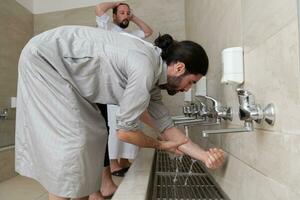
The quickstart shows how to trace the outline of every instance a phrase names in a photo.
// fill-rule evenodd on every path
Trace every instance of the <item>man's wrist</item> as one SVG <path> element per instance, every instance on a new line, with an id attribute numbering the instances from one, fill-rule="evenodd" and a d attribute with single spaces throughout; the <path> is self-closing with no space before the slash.
<path id="1" fill-rule="evenodd" d="M 155 149 L 160 150 L 161 148 L 161 143 L 160 142 L 156 140 L 154 146 Z"/>

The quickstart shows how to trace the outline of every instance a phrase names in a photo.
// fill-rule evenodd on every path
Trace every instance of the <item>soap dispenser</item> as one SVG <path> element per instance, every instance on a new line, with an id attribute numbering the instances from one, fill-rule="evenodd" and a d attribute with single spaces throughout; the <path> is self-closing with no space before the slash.
<path id="1" fill-rule="evenodd" d="M 234 47 L 230 48 L 227 48 L 222 51 L 222 76 L 221 83 L 236 85 L 242 84 L 244 81 L 244 65 L 243 52 L 243 48 L 241 47 Z"/>

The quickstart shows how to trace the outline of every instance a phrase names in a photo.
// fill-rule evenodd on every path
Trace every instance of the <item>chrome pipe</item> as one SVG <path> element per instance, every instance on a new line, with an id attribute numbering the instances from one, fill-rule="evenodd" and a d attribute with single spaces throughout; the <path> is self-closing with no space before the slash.
<path id="1" fill-rule="evenodd" d="M 192 117 L 181 115 L 183 116 L 173 116 L 172 119 L 173 121 L 186 120 L 191 120 L 198 119 L 194 116 Z"/>
<path id="2" fill-rule="evenodd" d="M 206 121 L 205 122 L 207 121 L 204 119 L 194 119 L 190 120 L 176 120 L 172 121 L 174 122 L 174 125 L 188 126 L 197 125 L 201 125 L 201 121 L 202 122 Z"/>
<path id="3" fill-rule="evenodd" d="M 211 130 L 204 130 L 202 131 L 202 135 L 203 137 L 207 137 L 212 134 L 219 134 L 230 133 L 247 132 L 252 132 L 254 130 L 252 121 L 248 122 L 246 122 L 244 123 L 244 127 L 236 128 L 221 129 Z"/>

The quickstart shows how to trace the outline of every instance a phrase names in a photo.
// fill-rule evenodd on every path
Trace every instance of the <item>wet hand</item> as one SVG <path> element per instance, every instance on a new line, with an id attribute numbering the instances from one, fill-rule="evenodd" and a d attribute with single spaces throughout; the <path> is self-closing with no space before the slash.
<path id="1" fill-rule="evenodd" d="M 207 153 L 207 156 L 205 162 L 204 162 L 207 168 L 214 169 L 215 169 L 221 166 L 224 162 L 224 154 L 223 150 L 215 148 L 213 148 L 209 149 L 206 153 Z"/>

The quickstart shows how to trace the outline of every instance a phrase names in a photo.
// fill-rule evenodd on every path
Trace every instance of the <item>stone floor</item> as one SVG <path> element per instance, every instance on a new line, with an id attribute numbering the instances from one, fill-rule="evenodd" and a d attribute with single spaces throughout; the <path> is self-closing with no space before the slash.
<path id="1" fill-rule="evenodd" d="M 17 176 L 10 179 L 0 183 L 0 200 L 48 200 L 48 195 L 45 189 L 37 182 L 31 179 L 21 176 Z M 113 179 L 116 184 L 119 185 L 123 178 L 115 177 L 113 175 Z"/>

